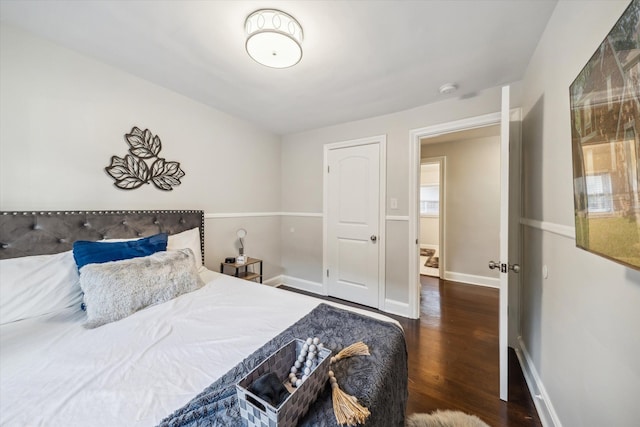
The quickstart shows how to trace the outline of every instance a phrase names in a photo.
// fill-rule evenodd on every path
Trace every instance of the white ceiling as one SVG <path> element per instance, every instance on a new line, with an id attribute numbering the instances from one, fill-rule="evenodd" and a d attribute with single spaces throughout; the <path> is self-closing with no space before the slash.
<path id="1" fill-rule="evenodd" d="M 286 134 L 399 111 L 453 97 L 468 97 L 481 90 L 520 80 L 557 1 L 554 0 L 299 1 L 244 1 L 114 0 L 66 1 L 0 0 L 0 20 L 25 29 L 118 68 L 280 134 Z M 244 20 L 252 11 L 266 7 L 280 9 L 294 16 L 304 29 L 303 58 L 297 66 L 286 69 L 270 69 L 255 63 L 245 52 Z M 439 95 L 438 88 L 449 81 L 459 84 L 459 91 L 450 95 Z"/>

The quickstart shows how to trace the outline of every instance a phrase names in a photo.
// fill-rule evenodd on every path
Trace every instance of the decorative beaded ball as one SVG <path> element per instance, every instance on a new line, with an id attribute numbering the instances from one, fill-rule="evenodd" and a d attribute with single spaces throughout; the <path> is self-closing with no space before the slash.
<path id="1" fill-rule="evenodd" d="M 297 358 L 290 370 L 289 380 L 293 387 L 300 387 L 302 384 L 309 376 L 314 367 L 318 365 L 318 354 L 320 349 L 325 348 L 318 337 L 307 337 Z"/>

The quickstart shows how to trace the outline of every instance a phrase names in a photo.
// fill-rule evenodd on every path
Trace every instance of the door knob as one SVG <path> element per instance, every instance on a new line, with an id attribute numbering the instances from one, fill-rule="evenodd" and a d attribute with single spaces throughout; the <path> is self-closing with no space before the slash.
<path id="1" fill-rule="evenodd" d="M 489 261 L 488 265 L 490 269 L 499 269 L 502 273 L 507 273 L 507 268 L 515 273 L 519 273 L 520 271 L 520 265 L 516 264 L 504 264 L 499 263 L 501 262 Z"/>
<path id="2" fill-rule="evenodd" d="M 370 239 L 371 239 L 372 242 L 376 242 L 377 240 L 377 236 L 375 235 L 371 235 Z"/>

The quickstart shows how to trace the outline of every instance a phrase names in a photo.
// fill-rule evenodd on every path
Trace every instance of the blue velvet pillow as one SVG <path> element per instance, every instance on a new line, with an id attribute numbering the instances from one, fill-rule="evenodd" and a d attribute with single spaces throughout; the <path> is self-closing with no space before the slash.
<path id="1" fill-rule="evenodd" d="M 73 245 L 73 255 L 79 271 L 85 265 L 93 263 L 103 263 L 112 261 L 116 261 L 140 257 L 148 256 L 160 251 L 166 251 L 168 236 L 167 232 L 136 240 L 119 242 L 110 242 L 76 241 Z"/>

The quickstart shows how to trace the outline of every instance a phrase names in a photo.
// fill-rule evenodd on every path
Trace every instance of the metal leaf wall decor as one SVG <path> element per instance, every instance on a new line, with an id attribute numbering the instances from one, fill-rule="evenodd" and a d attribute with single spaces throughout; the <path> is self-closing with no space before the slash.
<path id="1" fill-rule="evenodd" d="M 135 189 L 145 184 L 153 183 L 159 190 L 172 191 L 174 186 L 180 185 L 180 179 L 186 174 L 180 167 L 180 162 L 168 161 L 158 156 L 162 148 L 160 139 L 157 135 L 153 136 L 148 129 L 142 130 L 137 127 L 133 127 L 131 133 L 125 134 L 125 139 L 130 147 L 129 153 L 122 158 L 112 155 L 111 164 L 104 169 L 115 181 L 114 185 L 120 189 L 129 190 Z"/>

